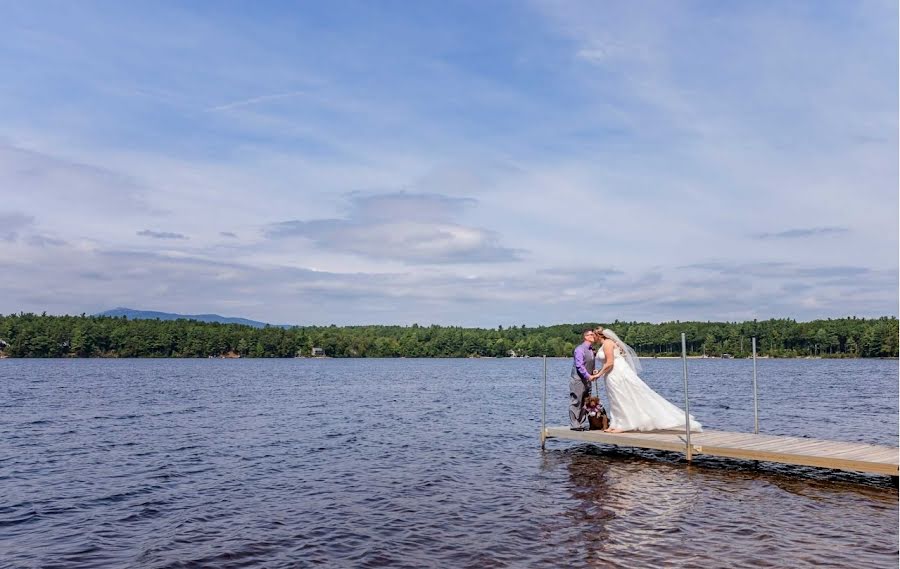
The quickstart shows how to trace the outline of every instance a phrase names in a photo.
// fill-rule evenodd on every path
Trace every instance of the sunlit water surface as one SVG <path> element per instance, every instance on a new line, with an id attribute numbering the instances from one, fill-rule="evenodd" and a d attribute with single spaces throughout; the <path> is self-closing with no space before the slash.
<path id="1" fill-rule="evenodd" d="M 539 447 L 542 363 L 540 359 L 432 360 L 0 360 L 0 567 L 561 567 L 896 567 L 898 563 L 898 493 L 891 478 L 716 459 L 700 459 L 689 468 L 676 453 L 637 451 L 551 440 L 543 453 Z M 761 360 L 758 367 L 761 432 L 896 445 L 898 434 L 898 369 L 896 361 Z M 746 360 L 690 360 L 691 411 L 710 429 L 752 430 L 752 363 Z M 680 406 L 683 400 L 680 360 L 645 360 L 644 380 Z M 566 419 L 568 360 L 549 359 L 549 422 L 562 425 Z"/>

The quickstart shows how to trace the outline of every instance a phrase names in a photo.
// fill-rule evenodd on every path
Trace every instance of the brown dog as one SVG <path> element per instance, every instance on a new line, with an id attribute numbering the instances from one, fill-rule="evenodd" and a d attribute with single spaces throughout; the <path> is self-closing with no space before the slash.
<path id="1" fill-rule="evenodd" d="M 600 402 L 598 396 L 589 396 L 587 399 L 584 407 L 587 412 L 589 425 L 590 430 L 606 430 L 609 426 L 609 419 L 606 411 Z"/>

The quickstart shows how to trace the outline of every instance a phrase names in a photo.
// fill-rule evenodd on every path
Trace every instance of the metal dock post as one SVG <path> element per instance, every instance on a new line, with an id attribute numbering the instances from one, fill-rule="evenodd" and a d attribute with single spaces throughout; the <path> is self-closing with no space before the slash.
<path id="1" fill-rule="evenodd" d="M 753 386 L 754 408 L 754 433 L 758 435 L 759 431 L 758 404 L 757 375 L 757 360 L 756 337 L 752 337 L 753 375 Z"/>
<path id="2" fill-rule="evenodd" d="M 686 451 L 686 458 L 689 463 L 692 459 L 691 430 L 689 408 L 688 377 L 687 367 L 686 340 L 685 333 L 681 333 L 682 348 L 683 370 L 684 386 L 685 408 L 685 425 Z"/>
<path id="3" fill-rule="evenodd" d="M 543 386 L 542 407 L 541 430 L 540 438 L 541 448 L 544 451 L 546 438 L 546 416 L 547 394 L 547 358 L 545 354 L 543 357 Z"/>

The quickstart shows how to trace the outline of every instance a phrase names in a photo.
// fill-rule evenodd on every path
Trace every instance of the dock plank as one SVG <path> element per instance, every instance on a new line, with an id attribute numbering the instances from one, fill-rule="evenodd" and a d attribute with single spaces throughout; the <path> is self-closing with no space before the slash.
<path id="1" fill-rule="evenodd" d="M 846 470 L 900 476 L 900 449 L 864 443 L 819 440 L 810 438 L 708 430 L 701 433 L 691 433 L 691 444 L 694 454 Z M 545 437 L 615 445 L 620 446 L 682 452 L 686 450 L 685 432 L 678 431 L 607 433 L 600 431 L 573 431 L 565 427 L 547 427 L 544 432 Z"/>

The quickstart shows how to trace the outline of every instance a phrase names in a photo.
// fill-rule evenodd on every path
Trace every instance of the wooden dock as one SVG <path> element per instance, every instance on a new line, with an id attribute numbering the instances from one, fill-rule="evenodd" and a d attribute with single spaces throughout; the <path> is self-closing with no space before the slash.
<path id="1" fill-rule="evenodd" d="M 706 430 L 701 433 L 690 433 L 691 452 L 688 453 L 685 431 L 670 431 L 607 433 L 600 431 L 574 431 L 566 427 L 547 427 L 542 434 L 542 440 L 554 438 L 628 447 L 683 452 L 689 455 L 703 455 L 835 469 L 893 476 L 900 476 L 900 449 L 893 447 L 856 443 L 819 440 L 807 438 Z"/>

